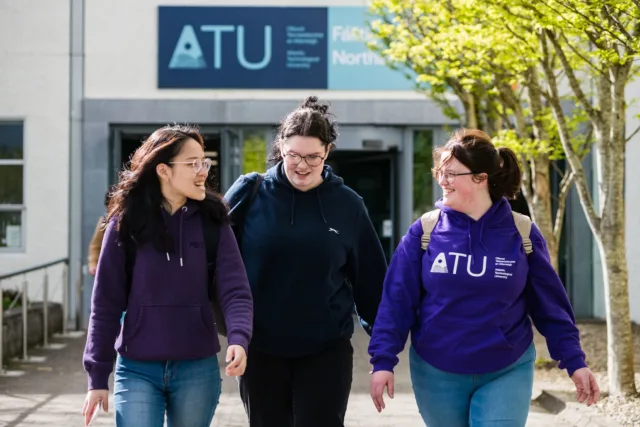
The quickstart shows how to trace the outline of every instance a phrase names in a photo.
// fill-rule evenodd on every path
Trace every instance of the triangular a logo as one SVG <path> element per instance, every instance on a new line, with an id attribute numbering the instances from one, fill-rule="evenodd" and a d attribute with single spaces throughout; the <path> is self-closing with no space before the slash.
<path id="1" fill-rule="evenodd" d="M 169 69 L 201 69 L 206 68 L 206 64 L 201 47 L 198 41 L 195 31 L 191 25 L 185 25 L 183 28 L 171 58 L 169 65 Z"/>
<path id="2" fill-rule="evenodd" d="M 436 258 L 433 263 L 430 272 L 433 273 L 448 273 L 448 269 L 445 255 L 444 253 L 440 253 Z"/>

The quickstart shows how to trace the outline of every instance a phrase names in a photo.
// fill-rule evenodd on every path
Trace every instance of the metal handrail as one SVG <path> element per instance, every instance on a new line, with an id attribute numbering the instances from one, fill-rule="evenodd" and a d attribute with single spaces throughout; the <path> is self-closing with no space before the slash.
<path id="1" fill-rule="evenodd" d="M 13 277 L 29 273 L 34 271 L 41 270 L 48 267 L 68 261 L 70 258 L 66 257 L 48 263 L 25 269 L 14 272 L 4 275 L 0 276 L 0 281 Z"/>
<path id="2" fill-rule="evenodd" d="M 22 333 L 23 343 L 23 349 L 22 360 L 28 360 L 27 348 L 28 344 L 28 285 L 27 274 L 32 272 L 44 270 L 43 285 L 43 342 L 44 348 L 48 348 L 49 318 L 49 277 L 48 268 L 55 265 L 63 264 L 62 279 L 61 281 L 62 285 L 63 300 L 62 304 L 63 314 L 63 325 L 62 332 L 66 333 L 67 326 L 68 294 L 67 282 L 68 278 L 69 258 L 67 257 L 26 269 L 0 276 L 0 376 L 5 373 L 2 365 L 3 355 L 3 328 L 4 314 L 2 297 L 3 293 L 1 282 L 6 279 L 19 276 L 23 276 L 22 283 L 22 289 L 18 294 L 22 300 L 22 317 L 23 329 Z"/>

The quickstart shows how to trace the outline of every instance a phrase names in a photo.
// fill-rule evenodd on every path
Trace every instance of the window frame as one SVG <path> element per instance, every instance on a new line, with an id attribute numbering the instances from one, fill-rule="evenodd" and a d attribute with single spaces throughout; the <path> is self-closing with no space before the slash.
<path id="1" fill-rule="evenodd" d="M 5 166 L 22 166 L 22 204 L 6 204 L 0 203 L 0 212 L 15 212 L 20 214 L 20 245 L 11 247 L 0 246 L 0 254 L 13 253 L 24 253 L 26 250 L 26 235 L 25 231 L 26 227 L 26 206 L 25 202 L 26 192 L 26 169 L 25 154 L 26 150 L 25 143 L 25 119 L 0 119 L 0 127 L 8 125 L 14 125 L 19 124 L 22 128 L 22 159 L 6 159 L 0 158 L 0 167 Z"/>

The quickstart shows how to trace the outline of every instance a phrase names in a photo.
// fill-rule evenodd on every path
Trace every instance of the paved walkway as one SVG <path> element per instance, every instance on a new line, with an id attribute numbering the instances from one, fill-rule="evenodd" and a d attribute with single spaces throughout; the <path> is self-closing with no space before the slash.
<path id="1" fill-rule="evenodd" d="M 86 379 L 81 362 L 85 338 L 83 334 L 75 338 L 58 337 L 52 341 L 66 345 L 61 349 L 37 349 L 30 352 L 30 356 L 46 356 L 46 361 L 39 363 L 28 363 L 18 360 L 9 365 L 9 369 L 25 371 L 24 375 L 14 378 L 0 376 L 0 427 L 24 427 L 31 426 L 69 427 L 84 426 L 80 413 L 86 389 Z M 369 396 L 369 366 L 366 352 L 367 336 L 359 328 L 353 340 L 355 349 L 354 382 L 346 422 L 346 427 L 424 427 L 419 417 L 409 381 L 407 357 L 403 353 L 396 377 L 396 398 L 387 403 L 387 409 L 381 414 L 376 413 Z M 244 427 L 248 425 L 237 391 L 235 379 L 225 377 L 223 383 L 223 395 L 211 427 Z M 568 427 L 540 408 L 532 407 L 527 427 Z M 115 426 L 111 412 L 99 415 L 93 426 Z"/>

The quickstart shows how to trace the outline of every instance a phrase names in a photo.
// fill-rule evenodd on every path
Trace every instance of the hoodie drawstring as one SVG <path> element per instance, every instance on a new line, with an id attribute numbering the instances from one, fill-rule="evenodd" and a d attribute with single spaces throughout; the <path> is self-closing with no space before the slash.
<path id="1" fill-rule="evenodd" d="M 471 262 L 473 266 L 475 262 L 475 258 L 472 255 L 472 251 L 471 228 L 471 220 L 469 219 L 467 223 L 468 227 L 467 229 L 468 241 L 468 250 L 472 260 Z M 483 235 L 484 219 L 480 219 L 480 225 L 479 242 L 483 249 L 488 252 L 489 251 L 482 239 Z"/>
<path id="2" fill-rule="evenodd" d="M 183 267 L 183 249 L 182 245 L 183 233 L 183 220 L 184 214 L 189 209 L 185 206 L 184 205 L 181 209 L 180 217 L 179 236 L 179 252 L 180 266 Z M 169 263 L 170 261 L 170 255 L 168 251 L 166 252 L 167 260 Z"/>
<path id="3" fill-rule="evenodd" d="M 291 190 L 292 196 L 291 208 L 290 225 L 294 226 L 295 207 L 295 192 L 292 188 Z"/>
<path id="4" fill-rule="evenodd" d="M 479 240 L 480 244 L 487 252 L 489 251 L 483 241 L 483 233 L 484 219 L 482 219 L 480 223 L 481 227 L 480 228 L 480 233 Z"/>
<path id="5" fill-rule="evenodd" d="M 327 223 L 323 209 L 323 207 L 320 194 L 320 190 L 318 189 L 316 193 L 317 195 L 318 203 L 319 205 L 322 218 L 325 224 L 327 224 Z"/>
<path id="6" fill-rule="evenodd" d="M 294 226 L 295 220 L 294 222 L 295 214 L 295 192 L 292 188 L 291 190 L 292 196 L 291 206 L 290 225 Z M 324 213 L 323 206 L 321 199 L 320 191 L 319 188 L 316 192 L 317 199 L 319 206 L 320 211 L 324 224 L 328 224 Z"/>
<path id="7" fill-rule="evenodd" d="M 185 212 L 189 209 L 185 206 L 183 206 L 181 210 L 180 220 L 179 235 L 179 244 L 180 264 L 181 268 L 183 265 L 183 246 L 182 242 L 183 236 L 183 217 Z"/>

